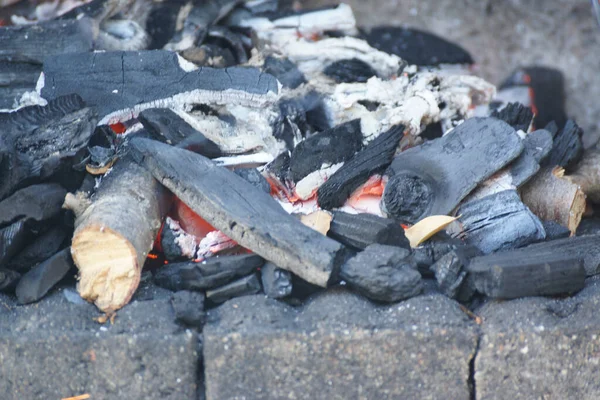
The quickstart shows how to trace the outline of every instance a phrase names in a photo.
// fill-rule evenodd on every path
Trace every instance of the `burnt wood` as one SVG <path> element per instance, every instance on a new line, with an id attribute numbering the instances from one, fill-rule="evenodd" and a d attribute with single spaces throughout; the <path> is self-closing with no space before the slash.
<path id="1" fill-rule="evenodd" d="M 22 275 L 18 273 L 18 272 L 0 267 L 0 292 L 5 291 L 13 291 Z"/>
<path id="2" fill-rule="evenodd" d="M 244 247 L 309 281 L 309 282 L 325 287 L 344 260 L 345 250 L 343 246 L 306 226 L 289 214 L 270 196 L 227 169 L 217 166 L 203 156 L 154 141 L 143 139 L 134 139 L 130 143 L 137 161 L 144 166 L 164 185 L 181 199 L 190 208 L 217 229 Z"/>
<path id="3" fill-rule="evenodd" d="M 69 249 L 66 248 L 33 268 L 28 272 L 22 276 L 15 290 L 19 304 L 26 304 L 35 302 L 41 299 L 51 289 L 64 278 L 73 267 L 73 263 L 71 257 Z"/>
<path id="4" fill-rule="evenodd" d="M 322 185 L 319 188 L 317 192 L 317 200 L 320 207 L 327 210 L 341 207 L 355 190 L 368 180 L 370 176 L 384 172 L 391 162 L 404 132 L 404 125 L 398 125 L 381 134 L 362 150 L 360 151 L 349 160 Z"/>
<path id="5" fill-rule="evenodd" d="M 0 61 L 0 109 L 13 109 L 18 101 L 25 92 L 34 90 L 42 69 L 41 64 L 32 64 L 25 62 L 18 62 Z"/>
<path id="6" fill-rule="evenodd" d="M 466 266 L 469 264 L 471 258 L 482 254 L 477 248 L 469 246 L 463 246 L 450 251 L 443 256 L 430 267 L 434 274 L 437 281 L 440 292 L 451 298 L 457 298 L 459 294 L 467 276 Z"/>
<path id="7" fill-rule="evenodd" d="M 61 208 L 67 191 L 58 184 L 50 183 L 45 183 L 26 187 L 16 192 L 11 196 L 0 202 L 0 227 L 4 227 L 18 220 L 32 221 L 39 222 L 51 219 L 55 217 L 61 212 Z"/>
<path id="8" fill-rule="evenodd" d="M 175 315 L 175 321 L 184 325 L 201 329 L 204 324 L 206 317 L 204 310 L 205 296 L 203 293 L 188 291 L 178 291 L 171 296 L 171 302 Z"/>
<path id="9" fill-rule="evenodd" d="M 351 214 L 339 211 L 334 211 L 332 220 L 327 235 L 345 245 L 358 250 L 363 250 L 368 246 L 374 243 L 405 248 L 410 250 L 410 244 L 404 233 L 404 229 L 396 221 L 371 214 Z"/>
<path id="10" fill-rule="evenodd" d="M 256 294 L 261 291 L 261 284 L 259 279 L 257 273 L 239 279 L 221 287 L 207 291 L 206 294 L 207 299 L 214 303 L 222 303 L 232 298 Z"/>
<path id="11" fill-rule="evenodd" d="M 451 251 L 465 246 L 463 242 L 458 239 L 453 238 L 444 232 L 440 232 L 413 250 L 412 254 L 412 258 L 415 262 L 419 271 L 422 275 L 427 277 L 432 276 L 431 266 L 445 255 Z"/>
<path id="12" fill-rule="evenodd" d="M 201 262 L 192 262 L 170 263 L 156 271 L 154 278 L 154 282 L 158 285 L 173 291 L 186 290 L 202 291 L 224 285 L 240 277 L 247 275 L 261 267 L 266 262 L 263 258 L 254 254 L 243 254 L 245 255 L 221 256 L 214 258 L 210 258 Z"/>
<path id="13" fill-rule="evenodd" d="M 551 151 L 546 160 L 544 161 L 543 166 L 551 167 L 560 166 L 564 168 L 567 172 L 571 171 L 581 159 L 583 155 L 583 141 L 582 143 L 583 130 L 572 120 L 568 120 L 565 125 L 554 137 L 553 146 Z"/>
<path id="14" fill-rule="evenodd" d="M 271 56 L 267 56 L 264 63 L 263 68 L 264 71 L 276 77 L 279 82 L 286 88 L 294 89 L 307 82 L 303 74 L 299 70 L 297 66 L 288 59 Z"/>
<path id="15" fill-rule="evenodd" d="M 264 176 L 255 168 L 239 168 L 234 170 L 234 173 L 241 177 L 245 180 L 261 190 L 266 193 L 270 194 L 271 188 L 268 182 Z"/>
<path id="16" fill-rule="evenodd" d="M 386 173 L 389 177 L 382 199 L 382 210 L 390 216 L 403 222 L 414 223 L 427 216 L 448 214 L 458 205 L 461 200 L 479 184 L 519 156 L 523 149 L 522 141 L 511 126 L 495 118 L 470 118 L 443 137 L 423 144 L 405 151 L 396 156 Z"/>
<path id="17" fill-rule="evenodd" d="M 533 111 L 529 108 L 520 103 L 508 103 L 504 108 L 499 111 L 494 109 L 490 116 L 503 120 L 510 125 L 516 130 L 522 130 L 523 132 L 527 132 L 534 116 Z"/>
<path id="18" fill-rule="evenodd" d="M 0 266 L 4 266 L 7 262 L 24 248 L 31 236 L 31 233 L 24 219 L 17 221 L 10 225 L 0 229 Z"/>
<path id="19" fill-rule="evenodd" d="M 325 75 L 333 79 L 337 83 L 351 83 L 355 82 L 364 83 L 373 76 L 377 76 L 377 72 L 370 65 L 363 61 L 356 58 L 347 59 L 336 61 L 326 67 L 323 71 Z"/>
<path id="20" fill-rule="evenodd" d="M 35 239 L 32 243 L 28 245 L 8 263 L 7 267 L 22 273 L 26 272 L 39 263 L 49 258 L 58 252 L 67 237 L 66 229 L 61 226 L 55 226 Z"/>
<path id="21" fill-rule="evenodd" d="M 289 296 L 292 292 L 293 287 L 292 280 L 292 276 L 290 272 L 283 269 L 279 268 L 274 264 L 270 262 L 266 262 L 260 269 L 262 286 L 267 297 L 274 298 L 283 298 Z"/>

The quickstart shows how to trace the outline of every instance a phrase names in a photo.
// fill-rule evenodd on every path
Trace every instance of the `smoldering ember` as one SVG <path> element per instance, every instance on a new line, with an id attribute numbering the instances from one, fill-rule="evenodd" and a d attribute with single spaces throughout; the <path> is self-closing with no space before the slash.
<path id="1" fill-rule="evenodd" d="M 0 14 L 0 73 L 0 313 L 0 390 L 2 399 L 107 399 L 444 398 L 599 398 L 599 386 L 573 376 L 598 373 L 599 323 L 592 318 L 600 298 L 596 275 L 600 274 L 600 221 L 594 217 L 600 200 L 600 151 L 583 147 L 583 130 L 565 111 L 564 75 L 551 67 L 532 65 L 506 72 L 507 80 L 498 88 L 476 75 L 475 59 L 458 45 L 422 30 L 387 26 L 360 28 L 348 4 L 308 10 L 289 0 L 161 2 L 113 0 L 67 1 L 40 4 L 12 2 Z M 586 351 L 585 362 L 546 360 L 543 355 L 550 346 L 569 354 Z"/>

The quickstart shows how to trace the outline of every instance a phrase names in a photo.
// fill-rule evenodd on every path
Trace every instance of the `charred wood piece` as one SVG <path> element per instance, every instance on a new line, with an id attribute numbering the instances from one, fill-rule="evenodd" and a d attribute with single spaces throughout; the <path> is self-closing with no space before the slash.
<path id="1" fill-rule="evenodd" d="M 265 60 L 263 67 L 264 71 L 276 77 L 279 82 L 286 88 L 294 89 L 307 82 L 304 76 L 298 69 L 296 65 L 286 58 L 281 58 L 272 56 L 268 56 Z"/>
<path id="2" fill-rule="evenodd" d="M 193 262 L 171 263 L 161 268 L 155 273 L 154 280 L 157 285 L 175 291 L 185 290 L 202 291 L 218 287 L 226 284 L 240 277 L 247 275 L 261 267 L 265 262 L 262 257 L 252 254 L 229 256 L 223 256 L 211 258 L 199 263 Z"/>
<path id="3" fill-rule="evenodd" d="M 146 139 L 134 139 L 130 143 L 138 162 L 145 167 L 164 185 L 175 194 L 189 207 L 211 225 L 236 242 L 266 259 L 312 283 L 325 287 L 344 260 L 346 251 L 342 245 L 305 226 L 299 221 L 288 213 L 270 196 L 227 169 L 217 166 L 206 158 L 191 152 Z"/>
<path id="4" fill-rule="evenodd" d="M 0 265 L 3 265 L 22 250 L 25 246 L 31 234 L 24 219 L 15 222 L 10 225 L 0 229 Z"/>
<path id="5" fill-rule="evenodd" d="M 569 173 L 581 159 L 583 155 L 583 141 L 582 143 L 583 130 L 572 120 L 568 120 L 563 129 L 558 132 L 554 137 L 552 150 L 542 165 L 552 168 L 558 166 L 562 167 Z"/>
<path id="6" fill-rule="evenodd" d="M 550 241 L 558 239 L 562 239 L 567 238 L 571 236 L 571 231 L 567 228 L 553 221 L 542 221 L 543 226 L 546 233 L 546 241 Z"/>
<path id="7" fill-rule="evenodd" d="M 239 279 L 224 286 L 207 291 L 206 294 L 207 299 L 214 303 L 222 303 L 232 298 L 256 294 L 261 291 L 261 284 L 257 274 L 255 273 L 246 277 Z"/>
<path id="8" fill-rule="evenodd" d="M 50 183 L 29 186 L 16 192 L 11 196 L 0 202 L 0 228 L 19 220 L 41 222 L 54 218 L 61 212 L 61 208 L 67 191 L 58 184 Z"/>
<path id="9" fill-rule="evenodd" d="M 377 76 L 377 72 L 367 63 L 356 58 L 336 61 L 326 67 L 323 72 L 327 76 L 334 80 L 337 83 L 365 82 L 373 76 Z"/>
<path id="10" fill-rule="evenodd" d="M 371 214 L 350 214 L 339 211 L 334 211 L 328 235 L 332 238 L 349 247 L 359 250 L 363 250 L 373 244 L 379 244 L 400 247 L 406 249 L 410 249 L 410 244 L 404 233 L 404 229 L 396 221 Z"/>
<path id="11" fill-rule="evenodd" d="M 528 248 L 515 251 L 503 252 L 472 259 L 467 268 L 470 282 L 475 287 L 477 291 L 490 297 L 508 299 L 530 296 L 544 296 L 574 293 L 583 288 L 586 275 L 583 263 L 579 257 L 561 252 L 557 249 L 553 251 L 540 253 L 532 246 Z"/>
<path id="12" fill-rule="evenodd" d="M 522 141 L 511 126 L 495 118 L 471 118 L 443 137 L 404 151 L 395 157 L 387 171 L 389 179 L 384 191 L 381 206 L 383 212 L 402 222 L 415 223 L 427 216 L 448 214 L 479 184 L 519 156 L 523 149 Z"/>
<path id="13" fill-rule="evenodd" d="M 268 194 L 270 194 L 271 188 L 268 182 L 262 174 L 255 168 L 239 168 L 234 170 L 235 174 L 236 174 L 259 189 Z"/>
<path id="14" fill-rule="evenodd" d="M 546 235 L 542 224 L 538 217 L 531 212 L 523 203 L 515 190 L 505 190 L 465 204 L 458 209 L 457 215 L 461 215 L 459 221 L 462 226 L 462 234 L 467 243 L 477 247 L 485 254 L 500 250 L 522 247 L 537 241 L 544 240 Z"/>
<path id="15" fill-rule="evenodd" d="M 175 315 L 175 321 L 184 325 L 200 329 L 204 324 L 206 317 L 204 310 L 204 304 L 205 296 L 203 293 L 188 291 L 178 291 L 171 296 L 171 302 Z"/>
<path id="16" fill-rule="evenodd" d="M 42 69 L 41 65 L 22 62 L 0 61 L 0 109 L 12 109 L 16 107 L 19 100 L 25 92 L 34 90 Z"/>
<path id="17" fill-rule="evenodd" d="M 69 249 L 66 248 L 33 268 L 28 272 L 22 276 L 16 288 L 16 296 L 20 304 L 27 304 L 35 302 L 39 300 L 47 294 L 50 289 L 51 289 L 64 278 L 73 267 L 73 263 L 71 257 Z"/>
<path id="18" fill-rule="evenodd" d="M 329 210 L 336 208 L 341 207 L 356 189 L 367 181 L 369 177 L 375 174 L 383 173 L 392 161 L 397 148 L 403 136 L 404 130 L 404 125 L 398 125 L 393 127 L 376 138 L 361 151 L 360 151 L 349 160 L 328 179 L 324 184 L 320 186 L 317 192 L 317 198 L 319 206 L 324 209 Z"/>
<path id="19" fill-rule="evenodd" d="M 453 238 L 444 232 L 437 234 L 417 248 L 413 249 L 412 258 L 415 262 L 420 273 L 424 276 L 431 276 L 431 272 L 430 267 L 442 257 L 449 252 L 460 248 L 464 246 L 463 242 Z"/>
<path id="20" fill-rule="evenodd" d="M 162 49 L 171 39 L 175 32 L 177 24 L 177 19 L 182 5 L 177 2 L 162 2 L 164 3 L 154 4 L 151 10 L 150 10 L 146 24 L 147 32 L 151 39 L 147 49 L 151 50 Z"/>
<path id="21" fill-rule="evenodd" d="M 67 232 L 62 226 L 57 226 L 44 233 L 27 246 L 9 262 L 7 266 L 8 268 L 22 273 L 26 272 L 39 263 L 49 258 L 58 252 L 67 237 Z"/>
<path id="22" fill-rule="evenodd" d="M 453 250 L 447 253 L 443 256 L 430 267 L 434 274 L 438 284 L 439 289 L 445 296 L 456 299 L 460 293 L 467 276 L 467 272 L 466 268 L 473 257 L 482 255 L 476 247 L 464 246 Z"/>
<path id="23" fill-rule="evenodd" d="M 7 291 L 5 292 L 13 291 L 21 277 L 21 274 L 15 271 L 7 269 L 0 267 L 0 292 Z"/>
<path id="24" fill-rule="evenodd" d="M 261 280 L 263 289 L 267 297 L 278 299 L 279 298 L 283 298 L 289 296 L 292 292 L 293 287 L 292 282 L 292 276 L 290 272 L 283 269 L 279 268 L 273 263 L 268 262 L 260 268 L 261 274 Z"/>
<path id="25" fill-rule="evenodd" d="M 341 268 L 340 277 L 364 296 L 377 301 L 388 302 L 395 302 L 419 295 L 423 289 L 421 276 L 417 270 L 414 262 L 410 258 L 410 250 L 378 244 L 373 244 L 347 261 Z"/>
<path id="26" fill-rule="evenodd" d="M 520 103 L 509 103 L 499 111 L 494 109 L 490 116 L 500 119 L 512 126 L 517 131 L 529 132 L 528 131 L 534 116 L 533 111 L 528 107 Z"/>
<path id="27" fill-rule="evenodd" d="M 251 107 L 261 107 L 276 101 L 279 95 L 279 84 L 274 77 L 255 68 L 238 67 L 225 69 L 202 68 L 194 69 L 182 62 L 176 53 L 165 51 L 124 52 L 80 53 L 72 55 L 48 57 L 44 64 L 44 74 L 47 82 L 52 82 L 52 85 L 44 85 L 40 93 L 44 99 L 51 100 L 63 95 L 73 93 L 79 94 L 86 103 L 96 108 L 101 118 L 100 124 L 111 124 L 124 121 L 135 117 L 143 110 L 149 108 L 181 108 L 187 104 L 239 104 Z"/>

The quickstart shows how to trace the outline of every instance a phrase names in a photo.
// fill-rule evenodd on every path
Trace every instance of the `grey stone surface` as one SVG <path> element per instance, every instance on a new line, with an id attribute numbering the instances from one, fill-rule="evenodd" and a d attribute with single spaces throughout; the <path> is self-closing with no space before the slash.
<path id="1" fill-rule="evenodd" d="M 600 76 L 597 72 L 597 67 L 600 63 L 600 27 L 595 19 L 590 0 L 450 0 L 434 1 L 412 0 L 345 0 L 354 10 L 358 23 L 363 26 L 372 26 L 381 24 L 402 25 L 427 30 L 455 42 L 470 51 L 479 67 L 477 73 L 495 84 L 500 84 L 514 68 L 535 64 L 557 68 L 565 74 L 567 89 L 567 107 L 569 115 L 575 117 L 578 123 L 590 136 L 597 137 L 600 132 L 600 119 L 596 118 L 600 110 Z M 309 0 L 303 3 L 307 6 L 338 3 L 338 0 Z"/>
<path id="2" fill-rule="evenodd" d="M 89 393 L 92 399 L 170 399 L 178 400 L 196 399 L 197 383 L 198 338 L 196 333 L 181 328 L 174 321 L 173 311 L 167 297 L 161 296 L 145 301 L 135 301 L 118 312 L 114 325 L 108 323 L 102 326 L 92 319 L 100 315 L 92 304 L 68 301 L 60 289 L 38 303 L 26 306 L 17 306 L 12 298 L 0 293 L 0 396 L 3 400 L 22 399 L 56 399 Z"/>
<path id="3" fill-rule="evenodd" d="M 600 399 L 600 320 L 597 315 L 600 304 L 600 278 L 588 279 L 587 287 L 574 297 L 564 299 L 526 298 L 505 302 L 490 302 L 478 312 L 484 321 L 479 351 L 475 363 L 476 398 L 480 400 L 501 399 Z"/>
<path id="4" fill-rule="evenodd" d="M 469 399 L 469 362 L 477 346 L 477 329 L 456 303 L 440 295 L 425 295 L 389 306 L 378 306 L 359 296 L 337 288 L 320 294 L 299 310 L 260 295 L 231 300 L 221 307 L 210 312 L 204 332 L 204 356 L 207 399 L 405 399 Z"/>

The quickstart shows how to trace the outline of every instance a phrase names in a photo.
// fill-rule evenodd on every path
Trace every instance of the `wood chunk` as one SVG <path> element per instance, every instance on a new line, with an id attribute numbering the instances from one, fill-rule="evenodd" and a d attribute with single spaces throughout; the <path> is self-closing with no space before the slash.
<path id="1" fill-rule="evenodd" d="M 89 301 L 94 302 L 99 309 L 106 312 L 115 311 L 128 303 L 138 286 L 142 268 L 148 254 L 152 247 L 169 206 L 169 199 L 165 189 L 156 181 L 148 171 L 134 162 L 127 155 L 116 162 L 111 173 L 105 176 L 89 207 L 78 216 L 75 223 L 76 227 L 71 246 L 71 252 L 80 276 L 78 290 L 82 297 Z"/>
<path id="2" fill-rule="evenodd" d="M 275 264 L 268 262 L 260 268 L 261 272 L 261 280 L 263 289 L 267 297 L 278 299 L 289 296 L 292 292 L 293 285 L 292 284 L 292 276 L 290 272 L 280 268 L 278 268 Z"/>
<path id="3" fill-rule="evenodd" d="M 30 244 L 27 246 L 8 263 L 8 268 L 22 273 L 26 272 L 39 263 L 49 258 L 60 250 L 61 246 L 67 237 L 67 231 L 61 226 L 57 226 L 52 228 L 37 238 Z"/>
<path id="4" fill-rule="evenodd" d="M 169 51 L 155 50 L 151 51 L 88 53 L 80 53 L 73 55 L 48 57 L 44 64 L 45 81 L 53 83 L 43 87 L 41 94 L 43 98 L 50 100 L 66 94 L 75 93 L 79 94 L 87 104 L 95 106 L 101 118 L 100 124 L 111 124 L 124 121 L 135 117 L 143 110 L 149 108 L 182 108 L 187 104 L 237 104 L 253 107 L 261 107 L 276 101 L 279 95 L 279 84 L 274 77 L 255 68 L 238 67 L 223 69 L 216 69 L 205 67 L 192 70 L 183 67 L 177 54 Z"/>
<path id="5" fill-rule="evenodd" d="M 298 69 L 296 65 L 286 58 L 282 58 L 271 56 L 267 56 L 264 63 L 263 68 L 264 71 L 276 77 L 279 82 L 286 88 L 294 89 L 306 82 L 304 75 Z"/>
<path id="6" fill-rule="evenodd" d="M 579 186 L 591 202 L 598 204 L 600 203 L 600 149 L 589 149 L 585 152 L 581 161 L 576 166 L 571 174 L 564 176 L 565 179 Z"/>
<path id="7" fill-rule="evenodd" d="M 575 233 L 580 222 L 586 207 L 586 198 L 585 194 L 578 185 L 563 177 L 564 171 L 560 168 L 551 169 L 547 167 L 541 171 L 525 185 L 520 190 L 522 200 L 536 216 L 543 220 L 547 220 L 556 222 L 566 227 L 573 233 Z"/>
<path id="8" fill-rule="evenodd" d="M 61 208 L 67 191 L 59 185 L 54 183 L 43 183 L 45 184 L 32 185 L 17 191 L 11 196 L 0 202 L 0 227 L 6 226 L 20 219 L 39 222 L 54 218 L 61 212 Z"/>
<path id="9" fill-rule="evenodd" d="M 545 232 L 541 221 L 523 203 L 515 190 L 507 190 L 461 205 L 457 212 L 461 217 L 459 221 L 462 227 L 462 234 L 466 242 L 477 247 L 485 254 L 500 250 L 520 247 L 545 239 Z"/>
<path id="10" fill-rule="evenodd" d="M 221 287 L 207 291 L 206 294 L 207 299 L 214 303 L 222 303 L 232 298 L 251 295 L 260 292 L 261 288 L 261 284 L 257 274 L 255 273 L 230 283 Z"/>
<path id="11" fill-rule="evenodd" d="M 389 180 L 385 188 L 381 205 L 382 211 L 401 222 L 414 223 L 427 216 L 448 214 L 479 184 L 516 158 L 523 151 L 523 144 L 513 128 L 504 122 L 494 118 L 472 118 L 467 120 L 445 136 L 405 151 L 396 156 L 387 171 Z"/>
<path id="12" fill-rule="evenodd" d="M 570 172 L 581 159 L 583 155 L 583 141 L 582 143 L 583 130 L 572 120 L 568 120 L 563 129 L 558 132 L 554 137 L 553 147 L 547 158 L 542 165 L 551 168 L 559 166 Z"/>
<path id="13" fill-rule="evenodd" d="M 329 178 L 324 184 L 320 186 L 317 192 L 317 200 L 320 207 L 327 210 L 335 208 L 341 207 L 355 190 L 369 179 L 370 176 L 384 172 L 391 162 L 404 132 L 404 125 L 398 125 L 393 127 L 386 132 L 381 134 L 362 150 L 357 153 Z"/>
<path id="14" fill-rule="evenodd" d="M 31 235 L 26 223 L 26 219 L 21 219 L 1 229 L 0 230 L 0 265 L 4 266 L 12 258 L 22 250 L 26 246 L 27 242 Z"/>
<path id="15" fill-rule="evenodd" d="M 7 269 L 0 267 L 0 292 L 5 291 L 13 291 L 21 277 L 21 274 L 15 271 Z"/>
<path id="16" fill-rule="evenodd" d="M 156 178 L 206 221 L 242 246 L 275 263 L 280 267 L 291 271 L 309 282 L 325 287 L 344 260 L 345 250 L 343 246 L 307 227 L 290 215 L 270 196 L 227 169 L 217 166 L 209 160 L 197 154 L 146 139 L 135 139 L 130 142 L 137 160 L 154 174 Z"/>
<path id="17" fill-rule="evenodd" d="M 490 297 L 507 299 L 530 296 L 545 296 L 574 293 L 583 288 L 586 275 L 583 263 L 579 257 L 561 252 L 558 248 L 552 251 L 538 252 L 534 245 L 527 248 L 473 258 L 467 268 L 470 281 L 475 287 L 477 291 Z"/>
<path id="18" fill-rule="evenodd" d="M 177 322 L 190 327 L 201 328 L 204 324 L 206 317 L 204 310 L 204 299 L 205 297 L 203 293 L 188 291 L 178 291 L 172 295 L 171 302 L 175 315 L 175 319 Z"/>
<path id="19" fill-rule="evenodd" d="M 528 132 L 530 126 L 534 115 L 531 109 L 520 103 L 509 103 L 504 107 L 500 111 L 494 109 L 490 116 L 500 119 L 512 126 L 517 131 Z"/>
<path id="20" fill-rule="evenodd" d="M 356 58 L 340 60 L 334 62 L 326 67 L 323 72 L 325 75 L 331 78 L 337 83 L 342 83 L 365 82 L 370 78 L 377 75 L 377 73 L 370 65 L 363 61 Z"/>
<path id="21" fill-rule="evenodd" d="M 70 253 L 70 249 L 66 248 L 33 268 L 21 278 L 16 288 L 17 299 L 20 304 L 27 304 L 35 302 L 41 299 L 51 289 L 66 276 L 69 271 L 73 268 L 73 264 Z"/>
<path id="22" fill-rule="evenodd" d="M 350 214 L 339 211 L 333 211 L 333 219 L 328 234 L 332 238 L 347 246 L 351 247 L 358 250 L 363 250 L 368 246 L 375 243 L 409 249 L 410 245 L 400 224 L 393 220 L 376 216 L 371 214 Z"/>
<path id="23" fill-rule="evenodd" d="M 191 150 L 212 159 L 213 158 L 221 157 L 223 154 L 218 145 L 206 137 L 200 132 L 195 129 L 172 110 L 164 108 L 151 108 L 143 111 L 139 114 L 138 119 L 154 138 L 172 145 L 177 146 Z M 192 145 L 191 140 L 193 140 L 193 148 L 187 147 Z"/>
<path id="24" fill-rule="evenodd" d="M 423 289 L 421 277 L 414 262 L 410 257 L 410 251 L 396 247 L 377 244 L 373 244 L 347 261 L 341 268 L 340 277 L 352 287 L 370 299 L 386 302 L 394 302 L 417 296 Z"/>

